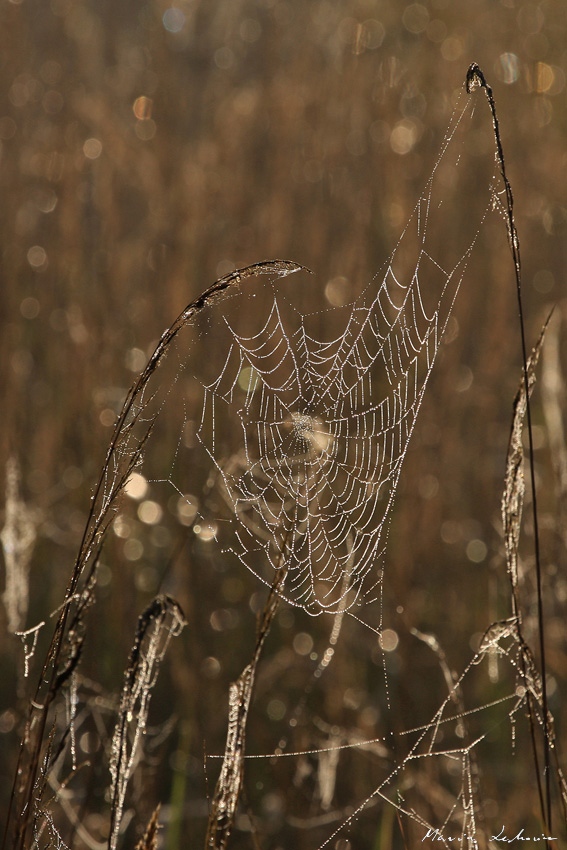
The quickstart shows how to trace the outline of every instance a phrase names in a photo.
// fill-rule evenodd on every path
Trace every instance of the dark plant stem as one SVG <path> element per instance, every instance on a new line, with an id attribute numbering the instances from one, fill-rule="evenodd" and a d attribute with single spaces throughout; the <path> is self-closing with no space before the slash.
<path id="1" fill-rule="evenodd" d="M 478 87 L 484 88 L 491 113 L 497 152 L 497 159 L 504 185 L 506 198 L 505 212 L 510 246 L 512 254 L 515 275 L 521 342 L 524 389 L 526 396 L 526 411 L 529 447 L 529 463 L 531 483 L 532 507 L 534 534 L 538 619 L 538 633 L 541 668 L 543 725 L 544 733 L 543 739 L 545 787 L 545 800 L 544 821 L 549 835 L 552 829 L 552 819 L 550 773 L 550 755 L 548 725 L 548 708 L 542 588 L 542 573 L 540 557 L 539 528 L 534 462 L 533 436 L 529 384 L 527 347 L 526 343 L 521 281 L 521 266 L 520 245 L 514 215 L 514 201 L 511 185 L 507 177 L 498 119 L 492 90 L 479 66 L 474 62 L 468 69 L 466 81 L 467 93 Z"/>
<path id="2" fill-rule="evenodd" d="M 246 730 L 250 705 L 254 688 L 256 673 L 266 638 L 277 610 L 287 573 L 284 555 L 286 542 L 284 541 L 278 567 L 265 604 L 258 621 L 256 643 L 251 661 L 244 669 L 236 681 L 230 686 L 228 731 L 224 757 L 220 775 L 217 782 L 210 809 L 204 850 L 226 850 L 230 835 L 233 828 L 237 807 L 243 792 L 244 764 L 246 745 Z"/>
<path id="3" fill-rule="evenodd" d="M 113 509 L 132 472 L 136 468 L 152 430 L 151 421 L 135 447 L 128 444 L 129 436 L 143 406 L 137 408 L 146 385 L 166 354 L 170 345 L 181 329 L 192 322 L 198 313 L 250 279 L 260 275 L 282 277 L 305 268 L 295 262 L 277 259 L 258 263 L 234 271 L 219 279 L 188 305 L 161 337 L 155 350 L 141 374 L 129 390 L 116 424 L 92 499 L 88 517 L 64 600 L 34 696 L 31 700 L 19 754 L 2 841 L 2 850 L 25 850 L 27 837 L 36 812 L 34 794 L 42 769 L 49 770 L 49 764 L 42 756 L 49 710 L 63 686 L 79 662 L 82 646 L 80 631 L 81 615 L 93 599 L 96 568 L 105 532 L 113 516 Z M 68 659 L 62 664 L 65 642 L 72 632 L 76 637 Z M 106 476 L 111 474 L 115 460 L 118 471 L 107 495 L 105 491 Z M 82 581 L 84 590 L 79 592 Z"/>

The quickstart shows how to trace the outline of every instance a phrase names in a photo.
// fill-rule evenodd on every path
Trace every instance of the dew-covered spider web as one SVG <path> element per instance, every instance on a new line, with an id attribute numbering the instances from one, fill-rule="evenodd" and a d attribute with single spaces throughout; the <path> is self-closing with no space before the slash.
<path id="1" fill-rule="evenodd" d="M 344 293 L 338 305 L 332 282 L 322 282 L 300 266 L 281 266 L 271 275 L 243 283 L 225 298 L 203 309 L 196 323 L 175 339 L 176 372 L 162 406 L 183 411 L 178 440 L 165 474 L 151 473 L 187 501 L 184 510 L 217 537 L 221 547 L 269 586 L 278 570 L 286 570 L 281 597 L 311 614 L 351 610 L 379 596 L 392 509 L 405 455 L 432 370 L 482 222 L 495 201 L 494 158 L 484 156 L 468 138 L 471 101 L 456 110 L 432 173 L 390 257 L 368 286 Z M 208 463 L 214 510 L 197 497 L 187 469 Z M 474 192 L 474 204 L 466 198 L 472 166 L 484 173 L 484 192 Z M 457 199 L 467 208 L 463 219 L 453 226 Z M 184 453 L 189 429 L 193 456 Z"/>
<path id="2" fill-rule="evenodd" d="M 249 569 L 256 572 L 260 554 L 276 570 L 286 567 L 288 575 L 285 591 L 287 599 L 313 613 L 354 604 L 361 592 L 373 592 L 387 537 L 388 521 L 403 460 L 446 320 L 441 311 L 442 300 L 455 297 L 447 282 L 443 284 L 439 305 L 428 311 L 420 286 L 422 271 L 458 283 L 463 269 L 454 267 L 448 275 L 428 252 L 424 234 L 419 266 L 408 284 L 396 275 L 395 262 L 389 264 L 375 299 L 369 305 L 355 304 L 341 336 L 326 342 L 311 335 L 303 318 L 292 333 L 285 326 L 276 294 L 264 325 L 252 336 L 242 335 L 226 321 L 232 343 L 216 380 L 206 386 L 198 437 L 221 474 L 227 501 L 238 524 L 234 552 Z M 232 407 L 234 411 L 242 448 L 227 463 L 218 447 L 218 423 Z M 424 210 L 423 226 L 426 231 L 428 209 Z"/>

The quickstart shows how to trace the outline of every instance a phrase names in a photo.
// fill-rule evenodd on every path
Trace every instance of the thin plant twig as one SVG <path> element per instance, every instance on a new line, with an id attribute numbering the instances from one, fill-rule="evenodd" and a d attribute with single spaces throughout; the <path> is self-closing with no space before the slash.
<path id="1" fill-rule="evenodd" d="M 230 685 L 229 696 L 229 712 L 227 738 L 221 770 L 211 804 L 204 850 L 225 850 L 233 827 L 238 803 L 241 796 L 244 772 L 246 727 L 257 667 L 261 656 L 262 650 L 276 612 L 287 571 L 282 555 L 280 559 L 281 566 L 277 571 L 258 623 L 256 642 L 252 658 L 235 682 Z"/>
<path id="2" fill-rule="evenodd" d="M 116 850 L 128 784 L 138 759 L 141 742 L 145 733 L 152 690 L 157 680 L 160 666 L 171 638 L 179 635 L 186 624 L 183 613 L 178 603 L 166 594 L 155 598 L 139 618 L 134 642 L 125 675 L 118 720 L 113 737 L 110 768 L 112 778 L 110 834 L 108 844 L 109 850 Z"/>
<path id="3" fill-rule="evenodd" d="M 132 446 L 131 440 L 133 429 L 143 410 L 142 397 L 148 382 L 169 350 L 170 345 L 181 329 L 192 323 L 200 312 L 250 279 L 260 275 L 282 277 L 303 269 L 302 265 L 286 260 L 270 260 L 236 270 L 219 279 L 186 307 L 161 337 L 145 368 L 129 390 L 116 424 L 92 499 L 88 517 L 61 609 L 34 696 L 30 701 L 27 720 L 21 743 L 1 847 L 5 850 L 25 850 L 30 829 L 38 814 L 37 787 L 42 785 L 49 767 L 44 751 L 49 709 L 79 663 L 84 639 L 82 623 L 86 609 L 94 600 L 96 570 L 105 533 L 114 515 L 114 508 L 132 473 L 140 461 L 153 428 L 153 419 L 146 423 L 143 433 Z"/>
<path id="4" fill-rule="evenodd" d="M 530 385 L 521 280 L 521 265 L 520 244 L 514 217 L 514 201 L 512 189 L 506 173 L 505 161 L 494 97 L 492 90 L 478 64 L 474 63 L 468 69 L 466 81 L 467 93 L 480 86 L 484 89 L 491 112 L 496 149 L 497 160 L 504 185 L 506 201 L 505 212 L 509 241 L 512 254 L 515 277 L 520 329 L 524 388 L 529 449 L 529 465 L 530 469 L 537 596 L 539 651 L 540 651 L 542 692 L 544 767 L 546 804 L 543 814 L 545 825 L 551 835 L 552 819 L 550 774 L 550 748 L 548 724 L 548 705 L 542 587 L 542 571 L 540 557 L 539 528 L 534 460 L 533 432 L 530 399 Z"/>

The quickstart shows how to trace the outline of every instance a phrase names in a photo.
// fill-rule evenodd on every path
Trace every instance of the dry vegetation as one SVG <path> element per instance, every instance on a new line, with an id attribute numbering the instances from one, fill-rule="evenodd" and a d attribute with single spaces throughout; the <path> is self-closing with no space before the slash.
<path id="1" fill-rule="evenodd" d="M 529 509 L 518 539 L 523 492 L 520 479 L 522 396 L 506 466 L 512 407 L 522 370 L 514 279 L 505 222 L 496 215 L 482 232 L 424 400 L 402 473 L 388 547 L 383 601 L 384 653 L 374 633 L 346 616 L 338 626 L 275 600 L 236 560 L 225 558 L 194 512 L 158 513 L 153 489 L 132 490 L 116 522 L 114 504 L 150 437 L 179 438 L 178 423 L 152 434 L 150 421 L 131 431 L 128 416 L 161 357 L 158 339 L 168 346 L 188 318 L 194 323 L 198 355 L 206 371 L 215 357 L 204 320 L 180 311 L 218 294 L 209 284 L 255 262 L 282 256 L 318 272 L 296 291 L 304 314 L 358 294 L 391 252 L 431 172 L 469 62 L 478 60 L 495 89 L 522 248 L 527 341 L 532 347 L 552 306 L 556 306 L 541 351 L 532 408 L 546 638 L 554 835 L 567 837 L 555 764 L 564 751 L 567 468 L 564 426 L 564 289 L 567 17 L 562 0 L 397 3 L 393 0 L 234 0 L 116 3 L 24 0 L 4 3 L 1 13 L 0 137 L 3 395 L 0 444 L 6 484 L 2 537 L 5 579 L 0 625 L 0 807 L 2 827 L 13 805 L 4 847 L 164 847 L 299 848 L 399 848 L 420 846 L 427 829 L 373 792 L 398 763 L 405 767 L 383 793 L 439 828 L 473 801 L 480 844 L 495 832 L 541 834 L 542 812 L 536 779 L 543 759 L 538 605 Z M 442 746 L 459 748 L 457 760 L 413 757 L 416 739 L 406 733 L 431 722 L 438 711 L 463 717 L 451 725 Z M 473 171 L 436 244 L 450 253 L 467 232 L 479 182 Z M 200 506 L 223 506 L 209 467 L 196 465 L 190 482 Z M 487 109 L 469 146 L 486 154 L 493 142 Z M 298 756 L 239 760 L 248 753 L 303 752 Z M 19 817 L 25 798 L 33 803 L 27 822 Z M 500 510 L 504 487 L 507 495 L 504 538 Z M 10 802 L 19 754 L 21 771 Z M 507 621 L 520 612 L 520 631 Z"/>

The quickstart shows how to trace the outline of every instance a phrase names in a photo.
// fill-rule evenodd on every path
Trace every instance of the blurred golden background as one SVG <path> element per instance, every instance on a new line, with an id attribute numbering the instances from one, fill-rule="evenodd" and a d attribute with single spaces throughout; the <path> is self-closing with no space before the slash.
<path id="1" fill-rule="evenodd" d="M 561 1 L 502 0 L 403 2 L 392 0 L 181 0 L 175 3 L 122 0 L 2 0 L 0 24 L 1 349 L 3 367 L 0 460 L 16 459 L 36 538 L 30 567 L 29 610 L 20 630 L 47 619 L 28 680 L 22 680 L 23 650 L 0 610 L 0 808 L 7 806 L 26 697 L 38 672 L 52 612 L 60 605 L 79 543 L 91 496 L 122 400 L 162 333 L 184 306 L 222 274 L 254 262 L 280 256 L 317 271 L 312 309 L 320 308 L 327 283 L 358 292 L 388 258 L 436 162 L 441 142 L 470 63 L 477 61 L 494 89 L 522 249 L 528 342 L 533 344 L 552 305 L 557 358 L 547 357 L 548 383 L 561 382 L 567 215 L 567 6 Z M 512 403 L 522 373 L 512 264 L 503 220 L 482 235 L 474 265 L 459 294 L 448 341 L 435 368 L 402 474 L 387 558 L 385 624 L 399 639 L 387 693 L 375 635 L 347 626 L 331 669 L 314 688 L 312 652 L 325 650 L 329 624 L 282 608 L 258 690 L 251 750 L 269 754 L 308 684 L 311 719 L 297 745 L 307 749 L 347 728 L 369 739 L 405 727 L 428 721 L 446 694 L 436 656 L 409 634 L 410 627 L 436 633 L 452 668 L 463 671 L 488 624 L 510 614 L 499 516 Z M 136 814 L 129 845 L 159 799 L 173 815 L 164 839 L 172 850 L 189 834 L 198 846 L 207 816 L 203 752 L 223 752 L 228 686 L 249 659 L 254 629 L 255 581 L 196 540 L 190 553 L 176 565 L 176 592 L 190 625 L 174 644 L 152 704 L 155 727 L 174 719 L 148 757 L 143 780 L 133 793 Z M 158 590 L 163 569 L 133 546 L 128 570 L 112 571 L 112 542 L 106 555 L 81 671 L 102 719 L 92 724 L 83 751 L 96 766 L 79 795 L 89 833 L 100 841 L 105 832 L 103 732 L 113 733 L 104 695 L 119 690 L 138 615 Z M 263 847 L 318 848 L 348 812 L 373 791 L 373 770 L 346 753 L 332 808 L 343 813 L 328 827 L 303 785 L 316 782 L 317 766 L 300 759 L 254 765 L 246 802 L 257 812 Z M 560 731 L 565 721 L 565 487 L 541 397 L 535 392 L 536 466 L 541 493 L 551 700 Z M 506 708 L 484 729 L 485 817 L 496 828 L 538 816 L 538 803 L 522 730 L 515 752 Z M 403 846 L 392 816 L 375 801 L 345 835 L 355 848 Z M 508 692 L 511 685 L 487 680 L 474 685 L 479 704 Z M 525 602 L 528 627 L 533 611 L 532 556 L 525 546 Z M 470 195 L 453 210 L 455 234 L 467 229 Z M 244 825 L 234 836 L 233 847 L 252 846 Z M 477 142 L 491 138 L 488 109 Z M 219 767 L 209 761 L 211 788 Z M 76 834 L 72 847 L 87 846 Z"/>

